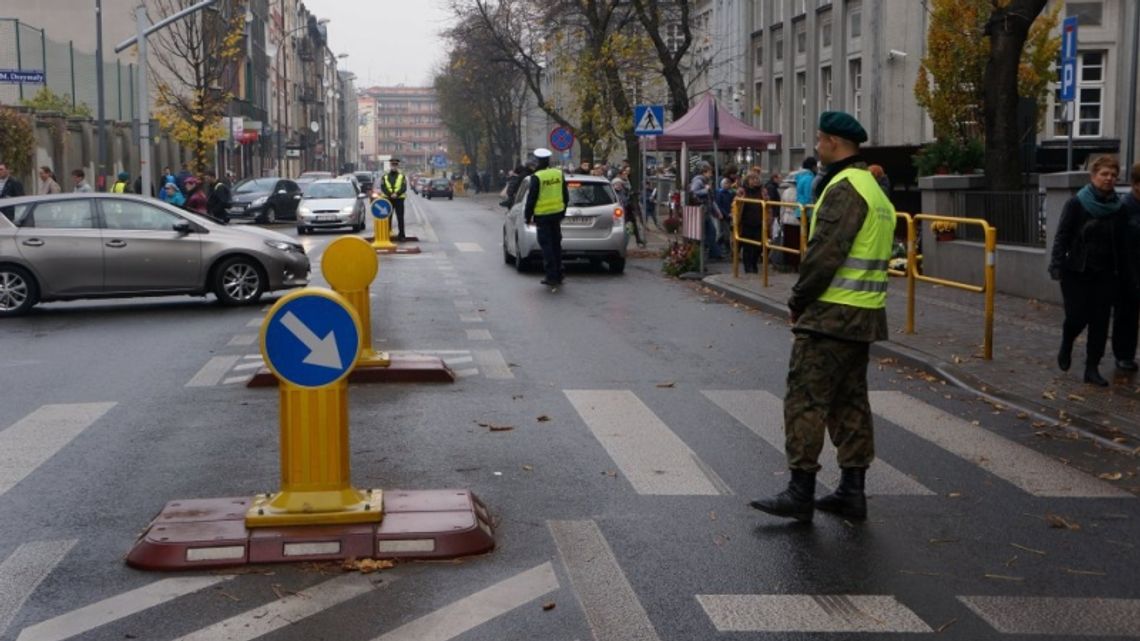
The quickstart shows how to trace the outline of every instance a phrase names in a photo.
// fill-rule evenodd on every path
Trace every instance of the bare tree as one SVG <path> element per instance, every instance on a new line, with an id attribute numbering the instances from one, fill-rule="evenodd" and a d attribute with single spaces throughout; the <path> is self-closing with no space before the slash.
<path id="1" fill-rule="evenodd" d="M 632 5 L 646 34 L 652 42 L 661 65 L 661 70 L 669 91 L 669 105 L 674 121 L 687 113 L 690 103 L 683 65 L 693 41 L 693 34 L 690 26 L 691 0 L 631 0 Z M 670 38 L 668 31 L 679 32 L 679 38 Z"/>

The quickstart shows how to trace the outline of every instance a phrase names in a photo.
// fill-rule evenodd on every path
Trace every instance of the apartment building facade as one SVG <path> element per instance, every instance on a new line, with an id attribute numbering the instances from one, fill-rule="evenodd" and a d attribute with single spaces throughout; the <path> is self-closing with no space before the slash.
<path id="1" fill-rule="evenodd" d="M 447 132 L 440 117 L 438 100 L 434 88 L 401 86 L 389 87 L 374 86 L 363 90 L 357 100 L 363 167 L 375 170 L 382 169 L 380 163 L 390 157 L 400 158 L 405 171 L 427 171 L 434 155 L 447 153 Z"/>

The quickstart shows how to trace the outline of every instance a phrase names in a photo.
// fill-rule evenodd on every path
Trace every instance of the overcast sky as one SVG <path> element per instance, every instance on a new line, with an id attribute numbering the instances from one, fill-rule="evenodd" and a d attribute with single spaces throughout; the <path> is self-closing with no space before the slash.
<path id="1" fill-rule="evenodd" d="M 318 18 L 328 18 L 329 49 L 336 54 L 346 53 L 350 56 L 339 61 L 339 68 L 356 73 L 356 87 L 380 85 L 430 86 L 433 70 L 444 60 L 443 41 L 438 34 L 450 24 L 451 13 L 446 9 L 446 0 L 304 0 L 305 6 Z"/>

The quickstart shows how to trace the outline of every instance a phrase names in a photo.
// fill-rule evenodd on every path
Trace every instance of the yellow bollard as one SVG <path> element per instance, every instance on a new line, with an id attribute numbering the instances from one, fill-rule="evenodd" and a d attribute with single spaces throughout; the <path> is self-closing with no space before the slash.
<path id="1" fill-rule="evenodd" d="M 388 367 L 392 363 L 387 352 L 375 352 L 373 345 L 370 312 L 370 300 L 369 287 L 378 273 L 378 260 L 373 246 L 357 236 L 345 236 L 329 244 L 322 258 L 322 273 L 333 289 L 347 300 L 359 316 L 362 327 L 361 336 L 361 352 L 355 367 Z"/>
<path id="2" fill-rule="evenodd" d="M 280 444 L 281 492 L 256 496 L 244 519 L 247 528 L 381 522 L 383 514 L 381 490 L 358 490 L 351 485 L 346 378 L 359 356 L 362 332 L 360 319 L 350 303 L 336 292 L 310 287 L 285 295 L 270 310 L 260 332 L 263 358 L 280 383 Z"/>
<path id="3" fill-rule="evenodd" d="M 395 250 L 398 246 L 391 241 L 390 235 L 391 219 L 393 208 L 391 204 L 387 199 L 381 197 L 372 201 L 370 205 L 370 212 L 373 216 L 374 228 L 374 237 L 371 247 L 375 250 Z"/>

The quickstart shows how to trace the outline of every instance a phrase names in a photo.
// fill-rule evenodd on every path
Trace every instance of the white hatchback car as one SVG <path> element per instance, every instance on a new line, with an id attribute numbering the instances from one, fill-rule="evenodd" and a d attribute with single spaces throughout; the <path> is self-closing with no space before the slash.
<path id="1" fill-rule="evenodd" d="M 625 212 L 621 206 L 609 182 L 602 177 L 573 175 L 565 176 L 569 195 L 569 203 L 562 224 L 562 252 L 564 260 L 584 259 L 597 266 L 604 262 L 611 273 L 619 274 L 624 271 L 629 237 L 625 229 Z M 503 248 L 504 262 L 523 272 L 533 264 L 537 267 L 541 262 L 541 251 L 537 239 L 536 226 L 524 224 L 524 205 L 531 180 L 524 180 L 511 207 L 507 212 L 503 226 Z"/>
<path id="2" fill-rule="evenodd" d="M 344 179 L 327 179 L 315 181 L 304 189 L 304 194 L 297 210 L 297 229 L 299 234 L 308 233 L 315 229 L 350 227 L 354 233 L 364 229 L 368 194 L 359 192 L 355 182 Z"/>

